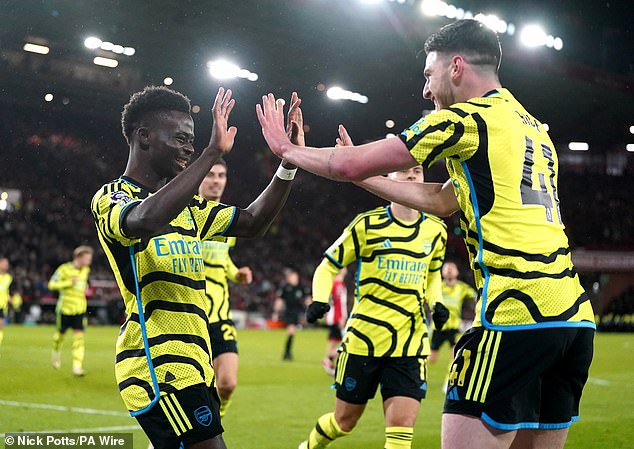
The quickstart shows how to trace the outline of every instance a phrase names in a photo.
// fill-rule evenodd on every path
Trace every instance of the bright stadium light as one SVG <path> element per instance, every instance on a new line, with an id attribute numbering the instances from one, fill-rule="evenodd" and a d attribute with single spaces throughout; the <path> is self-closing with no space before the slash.
<path id="1" fill-rule="evenodd" d="M 633 125 L 629 127 L 629 132 L 632 134 L 634 134 L 634 125 Z"/>
<path id="2" fill-rule="evenodd" d="M 364 95 L 355 92 L 349 91 L 338 86 L 334 86 L 329 88 L 326 93 L 329 98 L 333 100 L 348 100 L 353 101 L 364 104 L 368 102 L 368 97 Z"/>
<path id="3" fill-rule="evenodd" d="M 124 47 L 120 45 L 114 45 L 112 49 L 112 52 L 116 54 L 123 54 L 124 51 Z"/>
<path id="4" fill-rule="evenodd" d="M 133 56 L 135 53 L 135 49 L 132 47 L 124 47 L 124 49 L 123 54 L 127 56 Z"/>
<path id="5" fill-rule="evenodd" d="M 23 50 L 28 52 L 46 55 L 47 54 L 48 54 L 50 50 L 48 46 L 31 43 L 25 43 L 23 47 Z"/>
<path id="6" fill-rule="evenodd" d="M 249 70 L 241 68 L 233 63 L 223 59 L 216 60 L 207 62 L 207 66 L 212 77 L 223 80 L 225 79 L 242 78 L 251 81 L 255 81 L 259 78 L 257 74 L 249 71 Z"/>
<path id="7" fill-rule="evenodd" d="M 89 49 L 97 49 L 101 47 L 102 41 L 99 37 L 90 36 L 84 40 L 84 46 L 88 48 Z"/>
<path id="8" fill-rule="evenodd" d="M 385 124 L 386 127 L 391 129 L 392 128 L 395 126 L 395 122 L 392 120 L 390 119 L 386 121 Z"/>
<path id="9" fill-rule="evenodd" d="M 589 144 L 585 142 L 570 142 L 568 146 L 571 151 L 588 151 L 589 148 Z"/>
<path id="10" fill-rule="evenodd" d="M 525 46 L 532 47 L 536 47 L 545 45 L 547 38 L 547 34 L 542 28 L 537 25 L 526 25 L 520 33 L 520 40 Z"/>
<path id="11" fill-rule="evenodd" d="M 423 14 L 429 16 L 440 16 L 444 15 L 445 11 L 448 6 L 444 1 L 438 0 L 423 0 L 420 7 Z"/>
<path id="12" fill-rule="evenodd" d="M 627 144 L 626 146 L 626 150 L 629 152 L 634 152 L 634 144 Z"/>
<path id="13" fill-rule="evenodd" d="M 209 61 L 207 65 L 210 75 L 218 79 L 228 79 L 235 78 L 238 76 L 240 69 L 238 66 L 232 63 L 225 60 L 217 60 L 213 61 Z"/>
<path id="14" fill-rule="evenodd" d="M 549 130 L 549 125 L 546 123 L 542 123 L 543 128 L 548 132 Z"/>
<path id="15" fill-rule="evenodd" d="M 44 99 L 46 102 L 50 102 L 54 99 L 54 95 L 50 93 L 47 93 L 44 97 Z"/>
<path id="16" fill-rule="evenodd" d="M 553 48 L 558 51 L 562 50 L 563 46 L 563 40 L 559 37 L 555 37 L 554 40 L 553 44 Z"/>
<path id="17" fill-rule="evenodd" d="M 96 57 L 93 59 L 93 63 L 97 65 L 112 68 L 114 68 L 118 66 L 118 61 L 115 59 L 108 58 L 102 57 Z"/>
<path id="18" fill-rule="evenodd" d="M 100 48 L 105 51 L 112 51 L 114 47 L 114 44 L 111 42 L 106 41 L 101 43 Z"/>
<path id="19" fill-rule="evenodd" d="M 173 78 L 169 77 L 165 77 L 167 78 L 164 78 L 163 83 L 164 85 L 169 86 L 173 84 Z"/>

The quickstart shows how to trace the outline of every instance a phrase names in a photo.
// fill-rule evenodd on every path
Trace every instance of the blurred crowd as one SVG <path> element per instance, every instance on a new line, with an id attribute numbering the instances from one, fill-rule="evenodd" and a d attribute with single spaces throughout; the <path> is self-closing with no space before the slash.
<path id="1" fill-rule="evenodd" d="M 0 148 L 1 155 L 0 188 L 20 189 L 22 197 L 12 210 L 0 210 L 0 255 L 10 260 L 15 290 L 21 293 L 27 305 L 55 301 L 46 287 L 49 276 L 58 265 L 70 259 L 73 248 L 81 244 L 87 244 L 96 249 L 91 276 L 92 281 L 112 281 L 114 278 L 98 242 L 89 208 L 92 195 L 104 183 L 122 173 L 127 155 L 125 143 L 119 135 L 102 135 L 96 128 L 86 129 L 66 120 L 58 121 L 51 115 L 39 121 L 28 115 L 16 116 L 5 113 L 0 128 Z M 254 272 L 254 283 L 248 286 L 232 285 L 232 308 L 269 316 L 277 291 L 283 280 L 282 269 L 288 265 L 300 271 L 303 284 L 309 288 L 313 270 L 321 259 L 323 252 L 339 235 L 356 214 L 386 203 L 351 185 L 331 182 L 302 172 L 298 177 L 287 204 L 264 238 L 256 240 L 239 240 L 232 256 L 237 266 L 249 265 Z M 634 249 L 634 211 L 628 204 L 629 190 L 623 188 L 624 176 L 585 176 L 561 170 L 560 192 L 568 234 L 573 246 L 591 249 Z M 269 181 L 277 165 L 275 158 L 263 147 L 258 151 L 251 151 L 248 161 L 240 161 L 240 154 L 229 157 L 229 180 L 224 202 L 246 207 Z M 446 258 L 458 262 L 466 281 L 471 281 L 466 252 L 458 229 L 458 218 L 456 214 L 447 219 L 449 240 Z M 107 304 L 107 320 L 116 322 L 122 318 L 123 306 L 110 289 L 99 287 L 91 290 L 92 300 Z M 442 168 L 434 167 L 435 175 L 429 180 L 442 180 Z M 631 314 L 632 294 L 626 300 L 621 298 L 613 303 L 628 301 Z M 348 284 L 353 287 L 353 275 L 349 275 Z"/>

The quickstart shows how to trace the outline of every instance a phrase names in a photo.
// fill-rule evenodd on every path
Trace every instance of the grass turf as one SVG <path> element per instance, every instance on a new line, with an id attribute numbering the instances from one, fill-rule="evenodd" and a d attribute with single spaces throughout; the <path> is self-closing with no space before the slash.
<path id="1" fill-rule="evenodd" d="M 50 367 L 50 353 L 53 328 L 48 326 L 27 327 L 13 325 L 4 328 L 4 341 L 0 350 L 0 432 L 67 430 L 72 431 L 88 431 L 94 429 L 123 428 L 118 432 L 133 432 L 134 448 L 147 448 L 147 439 L 134 420 L 127 415 L 117 389 L 114 377 L 114 344 L 118 331 L 117 327 L 90 327 L 86 335 L 86 377 L 76 378 L 71 375 L 71 334 L 66 335 L 60 372 Z M 335 392 L 329 388 L 332 381 L 319 366 L 326 346 L 326 330 L 304 330 L 295 337 L 294 362 L 281 361 L 285 331 L 244 330 L 239 332 L 240 350 L 239 386 L 223 423 L 225 430 L 224 438 L 229 448 L 295 448 L 306 436 L 319 416 L 333 409 Z M 634 334 L 596 334 L 594 361 L 581 405 L 581 422 L 572 425 L 566 448 L 632 448 L 634 439 Z M 429 368 L 428 398 L 423 402 L 415 429 L 413 448 L 431 449 L 440 447 L 440 423 L 443 398 L 441 386 L 449 360 L 449 350 L 445 348 L 438 363 Z M 333 448 L 365 449 L 383 447 L 384 428 L 380 396 L 371 401 L 355 431 L 349 436 L 333 444 Z M 77 407 L 91 410 L 56 410 L 48 406 Z M 32 404 L 46 404 L 46 408 L 35 408 Z"/>

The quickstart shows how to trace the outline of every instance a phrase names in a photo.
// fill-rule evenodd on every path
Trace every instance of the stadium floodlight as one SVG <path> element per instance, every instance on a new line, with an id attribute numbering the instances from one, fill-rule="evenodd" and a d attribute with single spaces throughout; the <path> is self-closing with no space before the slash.
<path id="1" fill-rule="evenodd" d="M 96 57 L 93 59 L 93 63 L 97 65 L 112 68 L 114 68 L 118 66 L 118 61 L 115 59 L 108 58 L 102 57 Z"/>
<path id="2" fill-rule="evenodd" d="M 47 93 L 44 97 L 44 99 L 46 102 L 50 102 L 54 99 L 54 95 L 50 93 Z"/>
<path id="3" fill-rule="evenodd" d="M 553 48 L 558 51 L 562 50 L 563 46 L 563 40 L 559 37 L 555 37 L 554 40 L 553 44 Z"/>
<path id="4" fill-rule="evenodd" d="M 368 102 L 368 97 L 364 95 L 355 92 L 349 91 L 338 86 L 334 86 L 325 91 L 328 97 L 333 100 L 348 100 L 353 101 L 364 104 Z"/>
<path id="5" fill-rule="evenodd" d="M 236 78 L 240 72 L 240 68 L 236 65 L 228 61 L 224 60 L 217 60 L 213 61 L 209 61 L 207 65 L 210 75 L 218 79 L 227 79 Z"/>
<path id="6" fill-rule="evenodd" d="M 632 134 L 634 134 L 634 125 L 633 125 L 629 127 L 629 132 Z"/>
<path id="7" fill-rule="evenodd" d="M 134 48 L 132 47 L 124 47 L 124 49 L 123 54 L 127 56 L 133 56 L 135 53 L 136 52 Z"/>
<path id="8" fill-rule="evenodd" d="M 568 146 L 571 151 L 587 151 L 589 148 L 589 144 L 585 142 L 570 142 Z"/>
<path id="9" fill-rule="evenodd" d="M 626 150 L 629 152 L 634 152 L 634 144 L 627 144 L 626 146 Z"/>
<path id="10" fill-rule="evenodd" d="M 385 137 L 386 138 L 393 138 L 397 136 L 393 133 L 387 133 Z"/>
<path id="11" fill-rule="evenodd" d="M 164 85 L 169 86 L 173 84 L 173 78 L 169 77 L 165 77 L 167 78 L 164 78 L 163 83 Z"/>
<path id="12" fill-rule="evenodd" d="M 387 121 L 386 119 L 385 125 L 386 127 L 391 129 L 392 128 L 395 126 L 395 122 L 393 120 L 389 119 Z"/>
<path id="13" fill-rule="evenodd" d="M 100 48 L 105 51 L 112 51 L 114 47 L 115 44 L 114 44 L 111 42 L 106 41 L 101 43 Z"/>
<path id="14" fill-rule="evenodd" d="M 124 47 L 120 45 L 116 44 L 118 45 L 114 45 L 112 49 L 112 52 L 118 54 L 123 54 L 124 50 Z"/>
<path id="15" fill-rule="evenodd" d="M 28 43 L 28 42 L 24 44 L 23 49 L 25 51 L 33 53 L 41 54 L 45 55 L 49 53 L 50 50 L 48 46 L 38 44 L 30 43 Z"/>
<path id="16" fill-rule="evenodd" d="M 212 77 L 223 80 L 225 79 L 242 78 L 251 81 L 255 81 L 259 78 L 257 74 L 249 71 L 249 70 L 241 68 L 237 65 L 229 61 L 223 59 L 220 59 L 207 62 L 207 66 Z"/>
<path id="17" fill-rule="evenodd" d="M 545 45 L 547 40 L 547 34 L 540 26 L 536 25 L 526 25 L 520 33 L 520 39 L 521 43 L 528 47 L 536 47 Z"/>
<path id="18" fill-rule="evenodd" d="M 448 8 L 448 4 L 446 2 L 439 0 L 423 0 L 420 7 L 423 14 L 427 16 L 440 16 L 444 15 L 447 8 Z"/>
<path id="19" fill-rule="evenodd" d="M 84 46 L 88 48 L 89 49 L 96 49 L 100 48 L 102 44 L 102 40 L 98 37 L 90 36 L 91 37 L 87 37 L 84 41 Z"/>
<path id="20" fill-rule="evenodd" d="M 549 130 L 549 125 L 546 123 L 542 123 L 543 128 L 548 132 Z"/>

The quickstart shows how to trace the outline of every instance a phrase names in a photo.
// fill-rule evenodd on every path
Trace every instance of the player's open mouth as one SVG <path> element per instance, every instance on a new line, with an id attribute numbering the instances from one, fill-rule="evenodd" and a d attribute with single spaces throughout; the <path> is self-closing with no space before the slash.
<path id="1" fill-rule="evenodd" d="M 188 160 L 189 159 L 181 158 L 177 158 L 176 161 L 177 164 L 183 169 L 187 166 Z"/>

